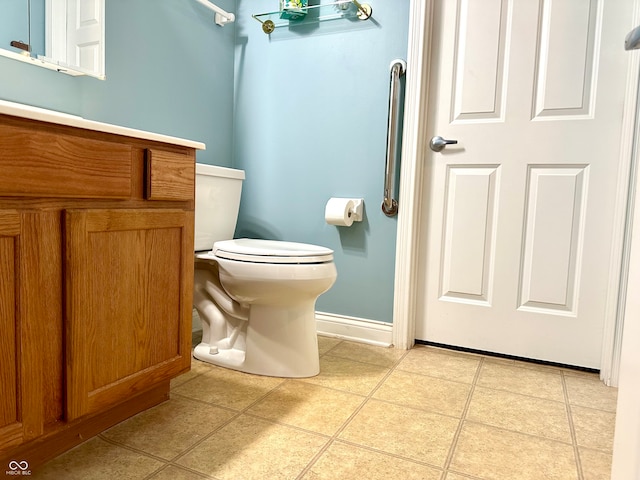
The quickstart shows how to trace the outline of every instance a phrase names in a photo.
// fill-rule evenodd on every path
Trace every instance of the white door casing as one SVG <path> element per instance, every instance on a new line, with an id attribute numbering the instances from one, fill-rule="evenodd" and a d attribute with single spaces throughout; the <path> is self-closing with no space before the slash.
<path id="1" fill-rule="evenodd" d="M 46 0 L 45 7 L 45 57 L 64 64 L 68 64 L 67 59 L 66 31 L 67 15 L 67 0 Z"/>
<path id="2" fill-rule="evenodd" d="M 591 356 L 579 352 L 580 341 L 557 342 L 557 335 L 571 335 L 572 329 L 582 336 L 586 328 L 580 314 L 597 309 L 607 320 L 604 338 L 610 355 L 613 335 L 631 139 L 632 118 L 637 76 L 627 76 L 629 59 L 622 50 L 623 35 L 632 27 L 631 2 L 624 2 L 618 18 L 600 2 L 533 2 L 483 1 L 479 11 L 479 2 L 444 0 L 445 10 L 435 9 L 433 43 L 448 53 L 434 52 L 432 85 L 427 85 L 430 63 L 423 39 L 428 38 L 433 2 L 412 2 L 407 81 L 407 105 L 402 166 L 394 316 L 394 344 L 405 349 L 415 337 L 413 323 L 425 308 L 429 316 L 467 318 L 453 329 L 469 347 L 586 366 L 600 366 L 600 347 L 603 339 L 602 324 L 590 327 Z M 422 238 L 427 240 L 436 272 L 427 283 L 427 304 L 422 303 L 417 264 Z M 460 139 L 457 149 L 448 148 L 442 153 L 427 153 L 427 139 L 436 134 Z M 442 343 L 453 343 L 447 322 L 439 326 L 427 317 L 424 330 Z M 539 342 L 557 345 L 560 357 L 533 351 L 526 343 L 535 338 Z M 608 138 L 595 120 L 606 118 L 625 121 Z M 491 321 L 496 311 L 514 321 L 489 328 L 477 320 Z M 418 230 L 424 198 L 429 198 L 427 215 L 422 225 L 433 224 L 426 234 Z M 605 218 L 599 221 L 589 216 L 593 205 L 606 206 Z M 532 156 L 514 169 L 513 153 Z M 593 163 L 590 156 L 603 157 L 618 167 Z M 522 133 L 525 127 L 538 138 L 546 136 L 545 142 L 532 140 Z M 465 14 L 481 14 L 481 23 L 467 22 Z M 605 281 L 592 287 L 585 278 L 594 275 Z M 592 240 L 603 230 L 614 233 L 606 240 Z M 593 183 L 604 177 L 608 195 Z M 615 83 L 614 92 L 602 92 L 606 81 Z M 502 335 L 508 340 L 506 350 L 495 340 Z M 434 98 L 426 114 L 426 92 Z M 613 76 L 595 75 L 599 66 Z M 600 137 L 605 147 L 587 141 Z M 533 45 L 517 38 L 533 38 Z M 608 48 L 600 55 L 600 42 Z M 613 101 L 597 103 L 606 96 Z M 454 34 L 439 38 L 442 31 Z M 560 333 L 548 334 L 560 326 Z"/>
<path id="3" fill-rule="evenodd" d="M 625 303 L 624 341 L 622 346 L 620 368 L 620 382 L 616 412 L 616 421 L 611 476 L 612 480 L 623 479 L 640 479 L 640 460 L 638 456 L 640 449 L 640 384 L 638 380 L 640 376 L 640 198 L 636 193 L 633 217 L 632 245 L 630 255 L 628 286 L 628 292 Z M 640 169 L 636 168 L 635 177 L 636 189 L 640 182 Z M 636 57 L 640 56 L 640 51 L 632 54 Z"/>

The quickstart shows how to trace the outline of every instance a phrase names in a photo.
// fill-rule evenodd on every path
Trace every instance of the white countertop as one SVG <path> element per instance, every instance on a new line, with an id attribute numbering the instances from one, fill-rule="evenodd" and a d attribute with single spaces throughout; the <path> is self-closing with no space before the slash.
<path id="1" fill-rule="evenodd" d="M 78 116 L 12 102 L 3 100 L 0 100 L 0 114 L 4 114 L 24 118 L 102 132 L 127 136 L 141 139 L 168 143 L 192 148 L 202 150 L 206 148 L 204 143 L 130 128 L 88 120 Z"/>

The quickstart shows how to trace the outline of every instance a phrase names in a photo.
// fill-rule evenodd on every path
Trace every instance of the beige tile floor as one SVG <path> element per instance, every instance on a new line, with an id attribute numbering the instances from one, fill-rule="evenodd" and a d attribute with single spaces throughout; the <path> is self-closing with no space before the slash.
<path id="1" fill-rule="evenodd" d="M 617 391 L 600 383 L 596 375 L 420 346 L 407 352 L 320 337 L 321 373 L 317 377 L 299 380 L 253 376 L 219 368 L 194 360 L 192 371 L 172 381 L 171 399 L 110 429 L 39 468 L 32 476 L 49 479 L 150 479 L 192 480 L 291 479 L 368 480 L 387 479 L 479 480 L 490 479 L 523 480 L 529 479 L 588 480 L 609 478 Z"/>

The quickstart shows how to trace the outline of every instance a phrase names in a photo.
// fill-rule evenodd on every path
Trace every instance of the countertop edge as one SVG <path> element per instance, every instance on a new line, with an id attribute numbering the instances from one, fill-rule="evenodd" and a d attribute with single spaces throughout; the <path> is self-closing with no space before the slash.
<path id="1" fill-rule="evenodd" d="M 42 108 L 12 102 L 0 99 L 0 114 L 2 114 L 51 123 L 96 131 L 101 132 L 122 135 L 141 139 L 173 144 L 205 151 L 206 147 L 204 143 L 186 139 L 110 124 L 85 119 L 79 116 L 54 111 Z"/>

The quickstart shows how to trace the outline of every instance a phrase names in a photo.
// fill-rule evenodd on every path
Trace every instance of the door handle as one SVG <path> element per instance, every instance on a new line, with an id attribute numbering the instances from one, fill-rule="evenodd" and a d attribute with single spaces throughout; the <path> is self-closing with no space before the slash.
<path id="1" fill-rule="evenodd" d="M 445 139 L 440 136 L 434 136 L 430 141 L 429 145 L 432 151 L 438 152 L 442 151 L 447 145 L 456 144 L 459 142 L 456 140 L 451 140 Z"/>

